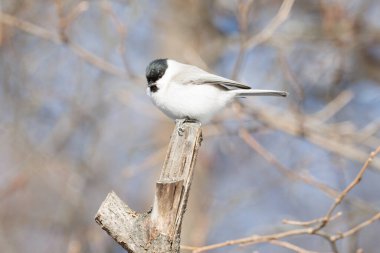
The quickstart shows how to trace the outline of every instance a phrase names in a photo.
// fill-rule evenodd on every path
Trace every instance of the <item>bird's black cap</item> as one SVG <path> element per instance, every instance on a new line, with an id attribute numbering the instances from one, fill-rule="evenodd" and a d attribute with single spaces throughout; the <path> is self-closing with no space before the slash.
<path id="1" fill-rule="evenodd" d="M 167 59 L 156 59 L 149 64 L 146 69 L 146 76 L 148 84 L 150 84 L 154 83 L 158 80 L 164 75 L 167 68 L 168 68 Z"/>

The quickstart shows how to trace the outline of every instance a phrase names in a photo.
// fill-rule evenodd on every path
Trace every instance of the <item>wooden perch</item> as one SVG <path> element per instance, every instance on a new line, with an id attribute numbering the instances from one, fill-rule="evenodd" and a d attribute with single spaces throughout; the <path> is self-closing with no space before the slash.
<path id="1" fill-rule="evenodd" d="M 96 214 L 95 220 L 105 231 L 125 249 L 130 253 L 149 252 L 153 252 L 157 253 L 164 252 L 179 252 L 180 248 L 180 238 L 181 226 L 187 203 L 193 172 L 198 150 L 202 139 L 201 132 L 200 123 L 185 123 L 177 122 L 174 130 L 172 134 L 167 154 L 160 177 L 156 184 L 156 188 L 153 206 L 152 210 L 145 213 L 137 213 L 131 209 L 113 192 L 109 193 Z"/>

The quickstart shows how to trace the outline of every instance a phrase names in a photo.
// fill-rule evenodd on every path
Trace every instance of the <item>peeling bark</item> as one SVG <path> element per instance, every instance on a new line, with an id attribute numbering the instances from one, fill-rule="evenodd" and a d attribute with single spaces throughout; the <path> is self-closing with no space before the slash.
<path id="1" fill-rule="evenodd" d="M 125 249 L 130 253 L 151 252 L 179 252 L 181 227 L 189 194 L 195 163 L 199 147 L 202 139 L 200 123 L 185 123 L 177 122 L 169 144 L 168 151 L 160 177 L 156 184 L 156 189 L 152 211 L 144 213 L 138 213 L 129 208 L 114 192 L 109 193 L 96 214 L 95 220 L 107 233 Z M 180 135 L 180 128 L 183 130 Z"/>

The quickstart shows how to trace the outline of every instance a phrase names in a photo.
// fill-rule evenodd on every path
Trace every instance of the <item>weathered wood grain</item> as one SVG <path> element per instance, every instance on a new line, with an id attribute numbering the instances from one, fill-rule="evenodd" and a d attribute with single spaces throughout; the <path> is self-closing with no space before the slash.
<path id="1" fill-rule="evenodd" d="M 160 177 L 156 184 L 156 190 L 152 210 L 145 213 L 137 213 L 131 209 L 113 192 L 109 193 L 96 214 L 95 220 L 107 233 L 125 249 L 132 253 L 149 252 L 153 252 L 157 253 L 164 252 L 179 252 L 180 246 L 180 238 L 181 226 L 187 203 L 196 159 L 202 138 L 200 123 L 187 123 L 177 122 L 170 141 L 168 151 L 161 173 Z M 181 127 L 182 131 L 178 131 Z"/>

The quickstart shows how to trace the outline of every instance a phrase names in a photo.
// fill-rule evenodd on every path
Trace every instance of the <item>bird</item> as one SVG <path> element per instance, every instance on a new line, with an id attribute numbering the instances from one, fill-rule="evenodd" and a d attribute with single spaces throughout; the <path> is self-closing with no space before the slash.
<path id="1" fill-rule="evenodd" d="M 151 99 L 154 105 L 160 109 L 165 114 L 172 119 L 193 122 L 208 123 L 213 117 L 216 114 L 237 98 L 253 96 L 276 96 L 285 97 L 289 94 L 285 91 L 252 89 L 248 85 L 213 74 L 193 65 L 184 64 L 171 59 L 156 59 L 149 63 L 146 69 L 147 89 L 147 94 Z"/>

